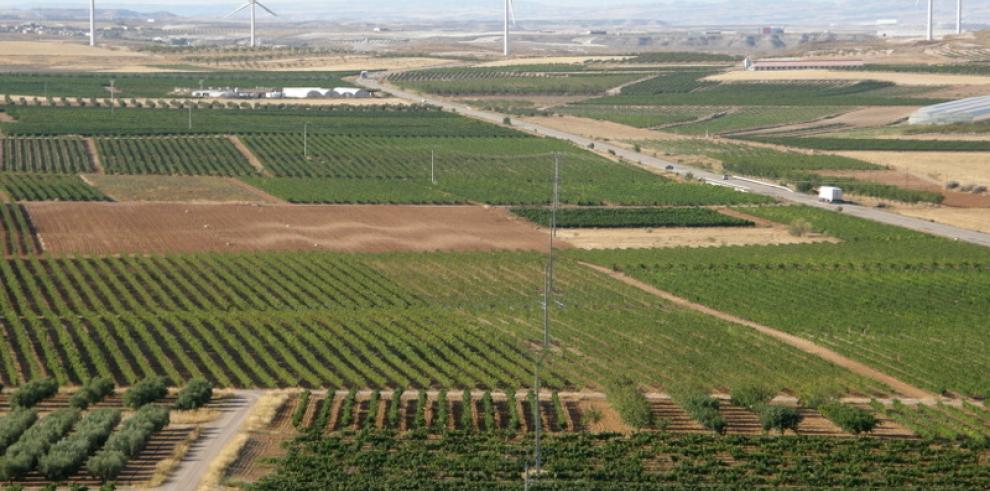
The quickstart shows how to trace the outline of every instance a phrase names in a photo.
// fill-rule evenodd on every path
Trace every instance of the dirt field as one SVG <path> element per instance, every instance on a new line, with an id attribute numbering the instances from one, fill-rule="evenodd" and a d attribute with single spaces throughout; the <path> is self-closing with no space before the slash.
<path id="1" fill-rule="evenodd" d="M 395 58 L 360 56 L 342 56 L 329 58 L 315 58 L 285 59 L 273 60 L 270 68 L 266 67 L 264 62 L 258 64 L 261 71 L 346 71 L 369 70 L 406 70 L 438 66 L 449 64 L 452 60 L 428 57 L 405 57 Z M 283 67 L 277 65 L 290 65 Z"/>
<path id="2" fill-rule="evenodd" d="M 628 59 L 630 57 L 622 56 L 559 56 L 555 57 L 546 57 L 516 58 L 492 61 L 479 64 L 474 66 L 483 67 L 500 67 L 522 65 L 547 64 L 582 64 L 589 61 L 611 61 Z"/>
<path id="3" fill-rule="evenodd" d="M 118 202 L 182 202 L 205 203 L 277 203 L 279 200 L 241 182 L 230 178 L 198 176 L 143 176 L 86 174 L 84 179 Z"/>
<path id="4" fill-rule="evenodd" d="M 512 219 L 505 210 L 473 207 L 239 205 L 217 204 L 129 203 L 31 203 L 27 207 L 47 252 L 59 254 L 148 253 L 215 251 L 303 250 L 328 250 L 346 252 L 505 250 L 540 250 L 546 247 L 546 235 L 521 221 Z"/>
<path id="5" fill-rule="evenodd" d="M 90 47 L 81 43 L 41 42 L 0 42 L 0 56 L 37 56 L 60 57 L 90 57 L 109 58 L 136 57 L 140 58 L 149 56 L 124 49 L 108 49 L 97 47 Z"/>
<path id="6" fill-rule="evenodd" d="M 784 227 L 761 227 L 749 228 L 728 227 L 724 228 L 680 228 L 640 229 L 599 229 L 559 230 L 558 236 L 572 246 L 581 249 L 615 249 L 693 247 L 721 247 L 730 246 L 792 244 L 834 241 L 834 239 L 818 235 L 810 235 L 803 237 L 791 236 Z"/>
<path id="7" fill-rule="evenodd" d="M 987 169 L 987 164 L 990 160 L 990 152 L 902 152 L 880 151 L 845 151 L 838 154 L 845 156 L 887 166 L 929 178 L 941 183 L 954 180 L 963 184 L 990 185 L 990 173 Z"/>
<path id="8" fill-rule="evenodd" d="M 687 139 L 680 136 L 647 129 L 641 129 L 612 122 L 572 116 L 564 116 L 560 117 L 527 117 L 519 119 L 555 129 L 579 134 L 586 137 L 613 140 L 666 140 Z"/>
<path id="9" fill-rule="evenodd" d="M 752 132 L 754 134 L 784 132 L 792 132 L 806 130 L 812 130 L 820 127 L 824 124 L 833 125 L 841 125 L 845 128 L 872 128 L 888 126 L 907 118 L 919 108 L 910 106 L 891 106 L 887 107 L 879 106 L 858 109 L 832 118 L 783 126 L 779 126 Z"/>
<path id="10" fill-rule="evenodd" d="M 966 229 L 990 233 L 990 214 L 986 209 L 976 208 L 955 208 L 942 206 L 944 207 L 915 207 L 895 208 L 896 212 L 903 215 L 930 220 Z"/>
<path id="11" fill-rule="evenodd" d="M 883 72 L 812 70 L 776 71 L 759 72 L 739 70 L 716 75 L 706 78 L 709 80 L 723 82 L 782 81 L 813 81 L 824 80 L 849 81 L 870 80 L 885 81 L 903 85 L 926 86 L 977 85 L 990 85 L 990 77 L 946 74 L 922 74 Z"/>

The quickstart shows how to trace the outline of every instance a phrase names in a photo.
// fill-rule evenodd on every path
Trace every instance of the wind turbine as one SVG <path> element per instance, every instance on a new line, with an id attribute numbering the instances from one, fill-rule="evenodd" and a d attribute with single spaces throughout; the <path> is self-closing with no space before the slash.
<path id="1" fill-rule="evenodd" d="M 251 17 L 250 20 L 250 45 L 252 48 L 256 47 L 256 7 L 260 7 L 273 16 L 277 16 L 277 14 L 257 0 L 249 0 L 247 3 L 230 13 L 227 17 L 230 17 L 246 9 L 250 8 Z"/>
<path id="2" fill-rule="evenodd" d="M 90 0 L 90 45 L 91 47 L 95 46 L 95 34 L 96 36 L 95 27 L 95 0 Z"/>
<path id="3" fill-rule="evenodd" d="M 927 28 L 927 35 L 926 37 L 927 41 L 934 41 L 934 0 L 928 0 Z"/>
<path id="4" fill-rule="evenodd" d="M 503 54 L 507 57 L 511 55 L 510 35 L 510 23 L 515 26 L 516 22 L 513 7 L 512 0 L 505 0 L 504 21 L 504 49 Z"/>
<path id="5" fill-rule="evenodd" d="M 962 34 L 962 20 L 963 16 L 962 14 L 963 4 L 963 0 L 957 0 L 957 4 L 956 27 L 956 34 L 958 35 Z"/>

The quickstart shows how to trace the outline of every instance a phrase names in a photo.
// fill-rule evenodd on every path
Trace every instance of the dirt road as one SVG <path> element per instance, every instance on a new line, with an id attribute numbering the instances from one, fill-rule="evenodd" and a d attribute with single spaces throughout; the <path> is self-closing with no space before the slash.
<path id="1" fill-rule="evenodd" d="M 263 391 L 240 390 L 235 392 L 232 403 L 225 406 L 220 417 L 204 426 L 201 439 L 191 449 L 177 469 L 164 485 L 152 489 L 156 491 L 188 491 L 196 489 L 212 463 L 226 446 L 239 432 L 241 427 L 250 413 L 253 406 L 262 395 Z"/>
<path id="2" fill-rule="evenodd" d="M 721 312 L 685 299 L 604 267 L 586 263 L 581 263 L 586 266 L 636 288 L 664 299 L 679 306 L 753 329 L 807 353 L 814 355 L 840 367 L 844 368 L 864 377 L 883 383 L 901 395 L 925 401 L 936 401 L 942 399 L 935 394 L 902 381 L 879 371 L 865 364 L 851 359 L 829 349 L 816 344 L 808 340 L 776 329 Z"/>

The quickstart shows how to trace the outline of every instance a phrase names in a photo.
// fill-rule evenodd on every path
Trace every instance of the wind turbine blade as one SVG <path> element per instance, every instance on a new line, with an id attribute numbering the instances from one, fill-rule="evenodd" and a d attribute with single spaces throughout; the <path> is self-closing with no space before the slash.
<path id="1" fill-rule="evenodd" d="M 227 17 L 231 17 L 244 10 L 251 7 L 252 4 L 253 3 L 249 2 L 238 8 L 226 16 Z"/>
<path id="2" fill-rule="evenodd" d="M 508 6 L 509 14 L 511 21 L 512 25 L 516 25 L 516 20 L 512 0 L 508 0 Z"/>
<path id="3" fill-rule="evenodd" d="M 255 1 L 254 3 L 259 7 L 266 11 L 270 14 L 274 16 L 279 16 L 276 13 L 264 5 L 259 2 Z"/>

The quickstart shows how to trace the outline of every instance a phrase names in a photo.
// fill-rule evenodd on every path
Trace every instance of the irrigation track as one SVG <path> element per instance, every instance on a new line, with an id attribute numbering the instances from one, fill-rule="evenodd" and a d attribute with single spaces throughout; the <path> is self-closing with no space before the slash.
<path id="1" fill-rule="evenodd" d="M 807 353 L 814 355 L 837 366 L 844 368 L 858 375 L 883 383 L 901 395 L 918 400 L 926 404 L 933 405 L 944 399 L 940 396 L 905 382 L 808 340 L 773 328 L 722 312 L 677 296 L 625 275 L 597 265 L 581 262 L 580 264 L 634 287 L 685 308 L 733 323 L 748 327 Z"/>
<path id="2" fill-rule="evenodd" d="M 211 463 L 215 460 L 228 443 L 236 437 L 255 404 L 261 397 L 262 391 L 250 390 L 240 390 L 235 392 L 235 402 L 228 407 L 222 409 L 221 417 L 203 426 L 203 436 L 194 444 L 177 469 L 162 486 L 150 489 L 157 491 L 187 491 L 199 489 L 199 484 L 208 471 Z"/>
<path id="3" fill-rule="evenodd" d="M 585 148 L 592 144 L 601 152 L 611 151 L 617 157 L 660 171 L 665 171 L 684 176 L 689 174 L 706 182 L 726 185 L 745 191 L 772 197 L 781 201 L 837 211 L 856 217 L 984 246 L 990 248 L 990 233 L 979 232 L 905 216 L 873 208 L 846 203 L 840 207 L 819 202 L 816 196 L 787 191 L 773 185 L 733 178 L 723 179 L 723 174 L 717 174 L 701 168 L 663 160 L 600 140 L 590 138 L 525 121 L 512 119 L 512 128 L 529 133 L 568 141 Z M 475 109 L 467 105 L 438 97 L 404 90 L 382 81 L 396 72 L 375 72 L 368 78 L 358 78 L 356 83 L 370 89 L 387 92 L 393 96 L 417 103 L 429 104 L 469 117 L 491 123 L 501 125 L 508 115 Z"/>

